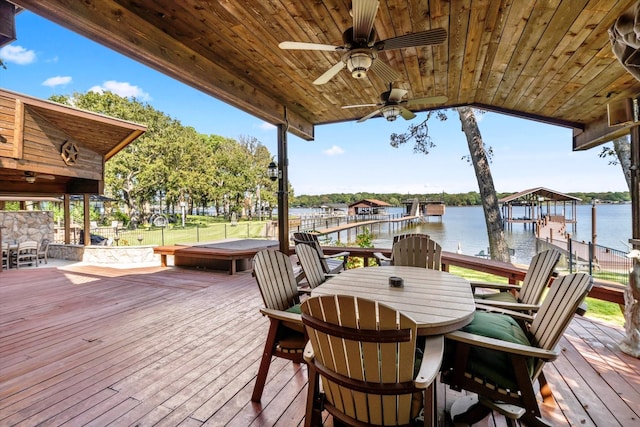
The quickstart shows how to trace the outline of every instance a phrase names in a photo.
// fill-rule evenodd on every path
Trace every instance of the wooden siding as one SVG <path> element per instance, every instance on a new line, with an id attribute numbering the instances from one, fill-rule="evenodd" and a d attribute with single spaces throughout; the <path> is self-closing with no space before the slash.
<path id="1" fill-rule="evenodd" d="M 447 96 L 445 107 L 470 105 L 576 128 L 577 144 L 583 148 L 617 132 L 628 133 L 624 126 L 607 128 L 607 104 L 637 97 L 640 83 L 620 65 L 612 52 L 607 31 L 619 16 L 635 4 L 634 0 L 602 1 L 598 0 L 545 1 L 465 0 L 388 0 L 381 2 L 374 24 L 379 40 L 441 27 L 449 34 L 441 45 L 381 51 L 378 57 L 402 76 L 393 84 L 408 91 L 407 98 Z M 341 53 L 303 50 L 281 50 L 277 45 L 284 40 L 343 46 L 343 31 L 352 26 L 348 0 L 304 2 L 287 0 L 263 1 L 215 2 L 155 0 L 101 0 L 90 2 L 15 0 L 17 4 L 273 124 L 290 124 L 290 131 L 305 139 L 313 139 L 313 125 L 357 120 L 370 112 L 367 108 L 342 109 L 337 107 L 378 102 L 380 94 L 388 89 L 389 81 L 370 72 L 367 79 L 355 81 L 345 69 L 323 86 L 312 85 L 313 81 L 341 59 Z M 427 104 L 412 106 L 417 112 L 441 107 Z"/>
<path id="2" fill-rule="evenodd" d="M 257 285 L 248 271 L 234 275 L 186 269 L 152 267 L 129 269 L 83 266 L 60 268 L 37 268 L 4 271 L 0 281 L 0 425 L 67 425 L 248 426 L 294 426 L 302 424 L 306 394 L 306 367 L 275 358 L 272 363 L 261 404 L 252 404 L 250 399 L 268 325 L 259 312 L 262 302 Z M 560 343 L 561 357 L 544 368 L 558 404 L 555 408 L 542 405 L 544 416 L 556 425 L 609 426 L 636 426 L 640 415 L 640 361 L 623 354 L 616 347 L 624 333 L 621 328 L 576 317 Z M 459 396 L 438 383 L 439 411 Z M 487 419 L 477 426 L 506 426 L 504 418 L 496 417 L 495 421 Z"/>

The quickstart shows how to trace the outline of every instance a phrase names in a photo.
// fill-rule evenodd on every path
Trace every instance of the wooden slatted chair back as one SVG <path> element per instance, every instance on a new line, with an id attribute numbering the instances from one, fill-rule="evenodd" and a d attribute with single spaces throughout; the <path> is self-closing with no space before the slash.
<path id="1" fill-rule="evenodd" d="M 307 281 L 310 288 L 314 288 L 325 282 L 326 278 L 320 258 L 316 250 L 311 246 L 307 244 L 299 244 L 295 246 L 295 251 Z"/>
<path id="2" fill-rule="evenodd" d="M 305 244 L 309 245 L 315 249 L 318 253 L 321 263 L 324 272 L 329 273 L 330 269 L 326 259 L 324 257 L 324 253 L 317 237 L 314 233 L 302 232 L 293 232 L 293 239 L 296 246 L 299 244 Z"/>
<path id="3" fill-rule="evenodd" d="M 392 254 L 393 265 L 400 266 L 408 266 L 423 267 L 437 270 L 441 269 L 441 254 L 442 250 L 439 244 L 427 236 L 411 236 L 399 240 L 393 245 Z"/>
<path id="4" fill-rule="evenodd" d="M 311 297 L 301 304 L 302 317 L 312 349 L 311 358 L 305 349 L 305 358 L 309 367 L 309 392 L 305 425 L 310 426 L 313 418 L 311 406 L 317 400 L 318 376 L 321 381 L 324 392 L 323 408 L 343 423 L 349 425 L 410 425 L 412 393 L 416 391 L 413 381 L 417 325 L 413 320 L 392 308 L 374 301 L 350 296 L 339 295 Z"/>
<path id="5" fill-rule="evenodd" d="M 27 240 L 29 241 L 20 242 L 16 250 L 15 257 L 15 264 L 17 268 L 24 265 L 28 265 L 35 264 L 37 267 L 37 257 L 38 241 Z"/>
<path id="6" fill-rule="evenodd" d="M 577 308 L 581 305 L 593 285 L 592 277 L 585 273 L 573 273 L 554 280 L 547 295 L 543 301 L 529 328 L 529 332 L 532 337 L 532 345 L 548 350 L 555 348 L 576 312 Z M 534 371 L 534 379 L 542 369 L 543 362 L 539 362 Z"/>
<path id="7" fill-rule="evenodd" d="M 290 257 L 277 250 L 262 250 L 257 253 L 253 260 L 253 274 L 257 282 L 266 308 L 277 310 L 286 310 L 299 302 L 297 286 Z"/>
<path id="8" fill-rule="evenodd" d="M 538 253 L 533 257 L 529 266 L 521 287 L 517 295 L 517 301 L 526 304 L 539 304 L 545 289 L 548 285 L 556 266 L 559 261 L 561 255 L 559 250 L 552 248 Z"/>
<path id="9" fill-rule="evenodd" d="M 292 234 L 295 245 L 304 244 L 312 246 L 317 252 L 325 274 L 336 274 L 347 268 L 347 260 L 350 253 L 345 251 L 327 256 L 324 252 L 316 234 L 307 232 L 295 232 Z"/>
<path id="10" fill-rule="evenodd" d="M 4 268 L 8 269 L 9 265 L 9 244 L 0 242 L 1 247 L 2 259 L 2 267 L 0 268 L 6 269 Z"/>

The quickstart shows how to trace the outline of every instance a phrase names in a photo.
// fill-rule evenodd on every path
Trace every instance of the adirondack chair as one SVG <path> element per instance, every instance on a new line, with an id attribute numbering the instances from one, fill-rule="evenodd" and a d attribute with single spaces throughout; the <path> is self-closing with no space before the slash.
<path id="1" fill-rule="evenodd" d="M 43 259 L 46 265 L 47 263 L 48 265 L 48 250 L 50 242 L 49 239 L 43 238 L 40 242 L 38 246 L 37 253 L 38 262 L 41 263 Z"/>
<path id="2" fill-rule="evenodd" d="M 9 267 L 9 244 L 7 243 L 1 243 L 2 263 L 1 269 L 8 269 Z"/>
<path id="3" fill-rule="evenodd" d="M 392 248 L 392 264 L 398 266 L 408 266 L 423 267 L 437 270 L 441 269 L 441 254 L 442 250 L 440 245 L 426 235 L 415 235 L 403 238 L 397 241 Z"/>
<path id="4" fill-rule="evenodd" d="M 561 254 L 558 249 L 550 249 L 540 252 L 533 257 L 530 263 L 522 285 L 501 284 L 486 282 L 471 282 L 475 297 L 482 306 L 499 307 L 514 310 L 522 310 L 529 311 L 538 309 L 542 296 L 550 281 Z M 481 294 L 474 291 L 479 289 L 489 289 L 499 292 L 494 292 Z"/>
<path id="5" fill-rule="evenodd" d="M 323 269 L 321 260 L 316 250 L 311 245 L 303 244 L 299 244 L 295 246 L 295 251 L 305 276 L 310 289 L 312 289 L 320 285 L 333 275 L 325 273 Z"/>
<path id="6" fill-rule="evenodd" d="M 30 240 L 19 243 L 17 248 L 13 255 L 14 259 L 13 262 L 17 268 L 27 265 L 38 265 L 37 256 L 38 242 Z"/>
<path id="7" fill-rule="evenodd" d="M 265 385 L 272 356 L 284 358 L 296 363 L 304 363 L 303 354 L 306 338 L 300 315 L 299 295 L 290 257 L 277 250 L 262 250 L 256 254 L 253 260 L 253 275 L 258 283 L 265 307 L 260 309 L 261 313 L 269 318 L 270 325 L 251 400 L 259 403 Z"/>
<path id="8" fill-rule="evenodd" d="M 307 244 L 313 247 L 318 253 L 322 264 L 323 270 L 326 274 L 335 274 L 347 268 L 347 264 L 349 253 L 348 251 L 343 251 L 339 253 L 331 255 L 325 255 L 319 242 L 316 234 L 305 232 L 293 232 L 293 240 L 296 246 L 299 244 Z"/>
<path id="9" fill-rule="evenodd" d="M 556 346 L 571 320 L 576 310 L 592 287 L 592 277 L 583 273 L 573 273 L 554 280 L 538 311 L 533 316 L 518 312 L 512 312 L 508 315 L 497 313 L 477 311 L 472 322 L 460 330 L 445 335 L 445 354 L 441 380 L 455 390 L 466 390 L 478 396 L 456 400 L 452 406 L 451 413 L 454 423 L 474 424 L 489 415 L 492 410 L 502 413 L 510 426 L 515 426 L 515 420 L 520 419 L 528 426 L 551 426 L 552 424 L 542 418 L 533 384 L 538 381 L 541 394 L 546 403 L 553 403 L 550 388 L 542 372 L 545 363 L 555 360 L 560 353 Z M 515 318 L 527 322 L 527 327 L 521 328 Z"/>
<path id="10" fill-rule="evenodd" d="M 379 266 L 388 265 L 393 265 L 392 256 L 388 257 L 380 252 L 373 253 Z M 399 234 L 393 236 L 392 246 L 400 240 L 407 237 L 418 236 L 423 236 L 430 239 L 430 236 L 426 234 L 422 233 L 405 233 L 403 234 Z"/>
<path id="11" fill-rule="evenodd" d="M 438 373 L 443 353 L 443 336 L 428 337 L 423 347 L 416 351 L 417 324 L 410 318 L 390 307 L 371 300 L 342 295 L 310 297 L 301 304 L 302 317 L 309 339 L 305 352 L 309 380 L 305 422 L 306 427 L 322 425 L 321 413 L 324 409 L 334 417 L 334 425 L 362 426 L 366 425 L 387 426 L 411 426 L 423 406 L 424 410 L 424 426 L 433 424 L 433 382 Z"/>

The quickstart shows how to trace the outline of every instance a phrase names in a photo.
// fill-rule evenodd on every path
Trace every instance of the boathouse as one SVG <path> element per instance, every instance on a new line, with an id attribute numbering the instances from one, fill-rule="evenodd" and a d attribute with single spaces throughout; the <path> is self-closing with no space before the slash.
<path id="1" fill-rule="evenodd" d="M 505 226 L 511 230 L 513 223 L 523 223 L 526 228 L 528 224 L 533 227 L 542 222 L 555 222 L 565 224 L 572 224 L 574 229 L 577 222 L 577 204 L 582 199 L 542 187 L 538 187 L 521 191 L 500 199 L 499 201 Z"/>
<path id="2" fill-rule="evenodd" d="M 420 216 L 427 217 L 434 216 L 442 218 L 445 213 L 445 206 L 444 201 L 420 201 L 416 198 L 412 199 L 408 199 L 403 202 L 404 208 L 404 214 L 407 216 Z"/>
<path id="3" fill-rule="evenodd" d="M 387 213 L 386 209 L 392 205 L 383 201 L 378 200 L 374 199 L 364 199 L 357 202 L 353 203 L 349 205 L 349 215 L 363 216 L 374 215 L 386 215 Z"/>

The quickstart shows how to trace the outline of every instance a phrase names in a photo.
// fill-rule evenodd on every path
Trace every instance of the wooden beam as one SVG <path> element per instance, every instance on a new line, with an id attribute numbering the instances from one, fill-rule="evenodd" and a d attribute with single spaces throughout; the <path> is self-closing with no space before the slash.
<path id="1" fill-rule="evenodd" d="M 16 7 L 11 3 L 7 1 L 0 0 L 0 47 L 4 46 L 16 40 L 15 21 Z"/>
<path id="2" fill-rule="evenodd" d="M 70 226 L 71 222 L 70 209 L 70 195 L 66 192 L 63 199 L 63 207 L 64 215 L 63 213 L 64 221 L 64 244 L 70 244 Z"/>
<path id="3" fill-rule="evenodd" d="M 637 241 L 640 237 L 640 126 L 635 126 L 631 128 L 631 166 L 630 164 L 631 174 L 630 191 L 632 206 L 632 240 Z M 637 244 L 633 246 L 637 249 L 640 248 Z"/>
<path id="4" fill-rule="evenodd" d="M 15 103 L 14 130 L 13 152 L 12 154 L 13 158 L 18 160 L 23 158 L 24 142 L 24 103 L 16 98 Z"/>
<path id="5" fill-rule="evenodd" d="M 83 242 L 84 246 L 88 246 L 91 244 L 90 231 L 91 227 L 90 226 L 90 194 L 85 193 L 83 196 L 83 214 L 84 219 L 83 223 L 84 235 L 84 240 Z"/>
<path id="6" fill-rule="evenodd" d="M 278 168 L 279 172 L 278 187 L 278 234 L 280 247 L 280 251 L 286 254 L 289 252 L 289 223 L 288 219 L 289 215 L 288 204 L 288 162 L 287 131 L 284 125 L 278 125 Z"/>
<path id="7" fill-rule="evenodd" d="M 91 2 L 71 2 L 60 0 L 53 0 L 45 2 L 38 0 L 20 0 L 16 3 L 29 10 L 152 68 L 274 125 L 285 124 L 285 106 L 280 101 L 273 99 L 264 91 L 253 85 L 251 81 L 240 76 L 232 74 L 224 68 L 190 49 L 137 15 L 109 0 L 95 0 Z M 294 111 L 288 111 L 289 131 L 306 140 L 312 140 L 314 136 L 314 125 Z"/>
<path id="8" fill-rule="evenodd" d="M 628 134 L 635 123 L 626 123 L 610 127 L 608 117 L 604 114 L 599 121 L 587 125 L 583 131 L 574 128 L 573 139 L 573 150 L 575 151 L 586 150 L 611 141 Z"/>

